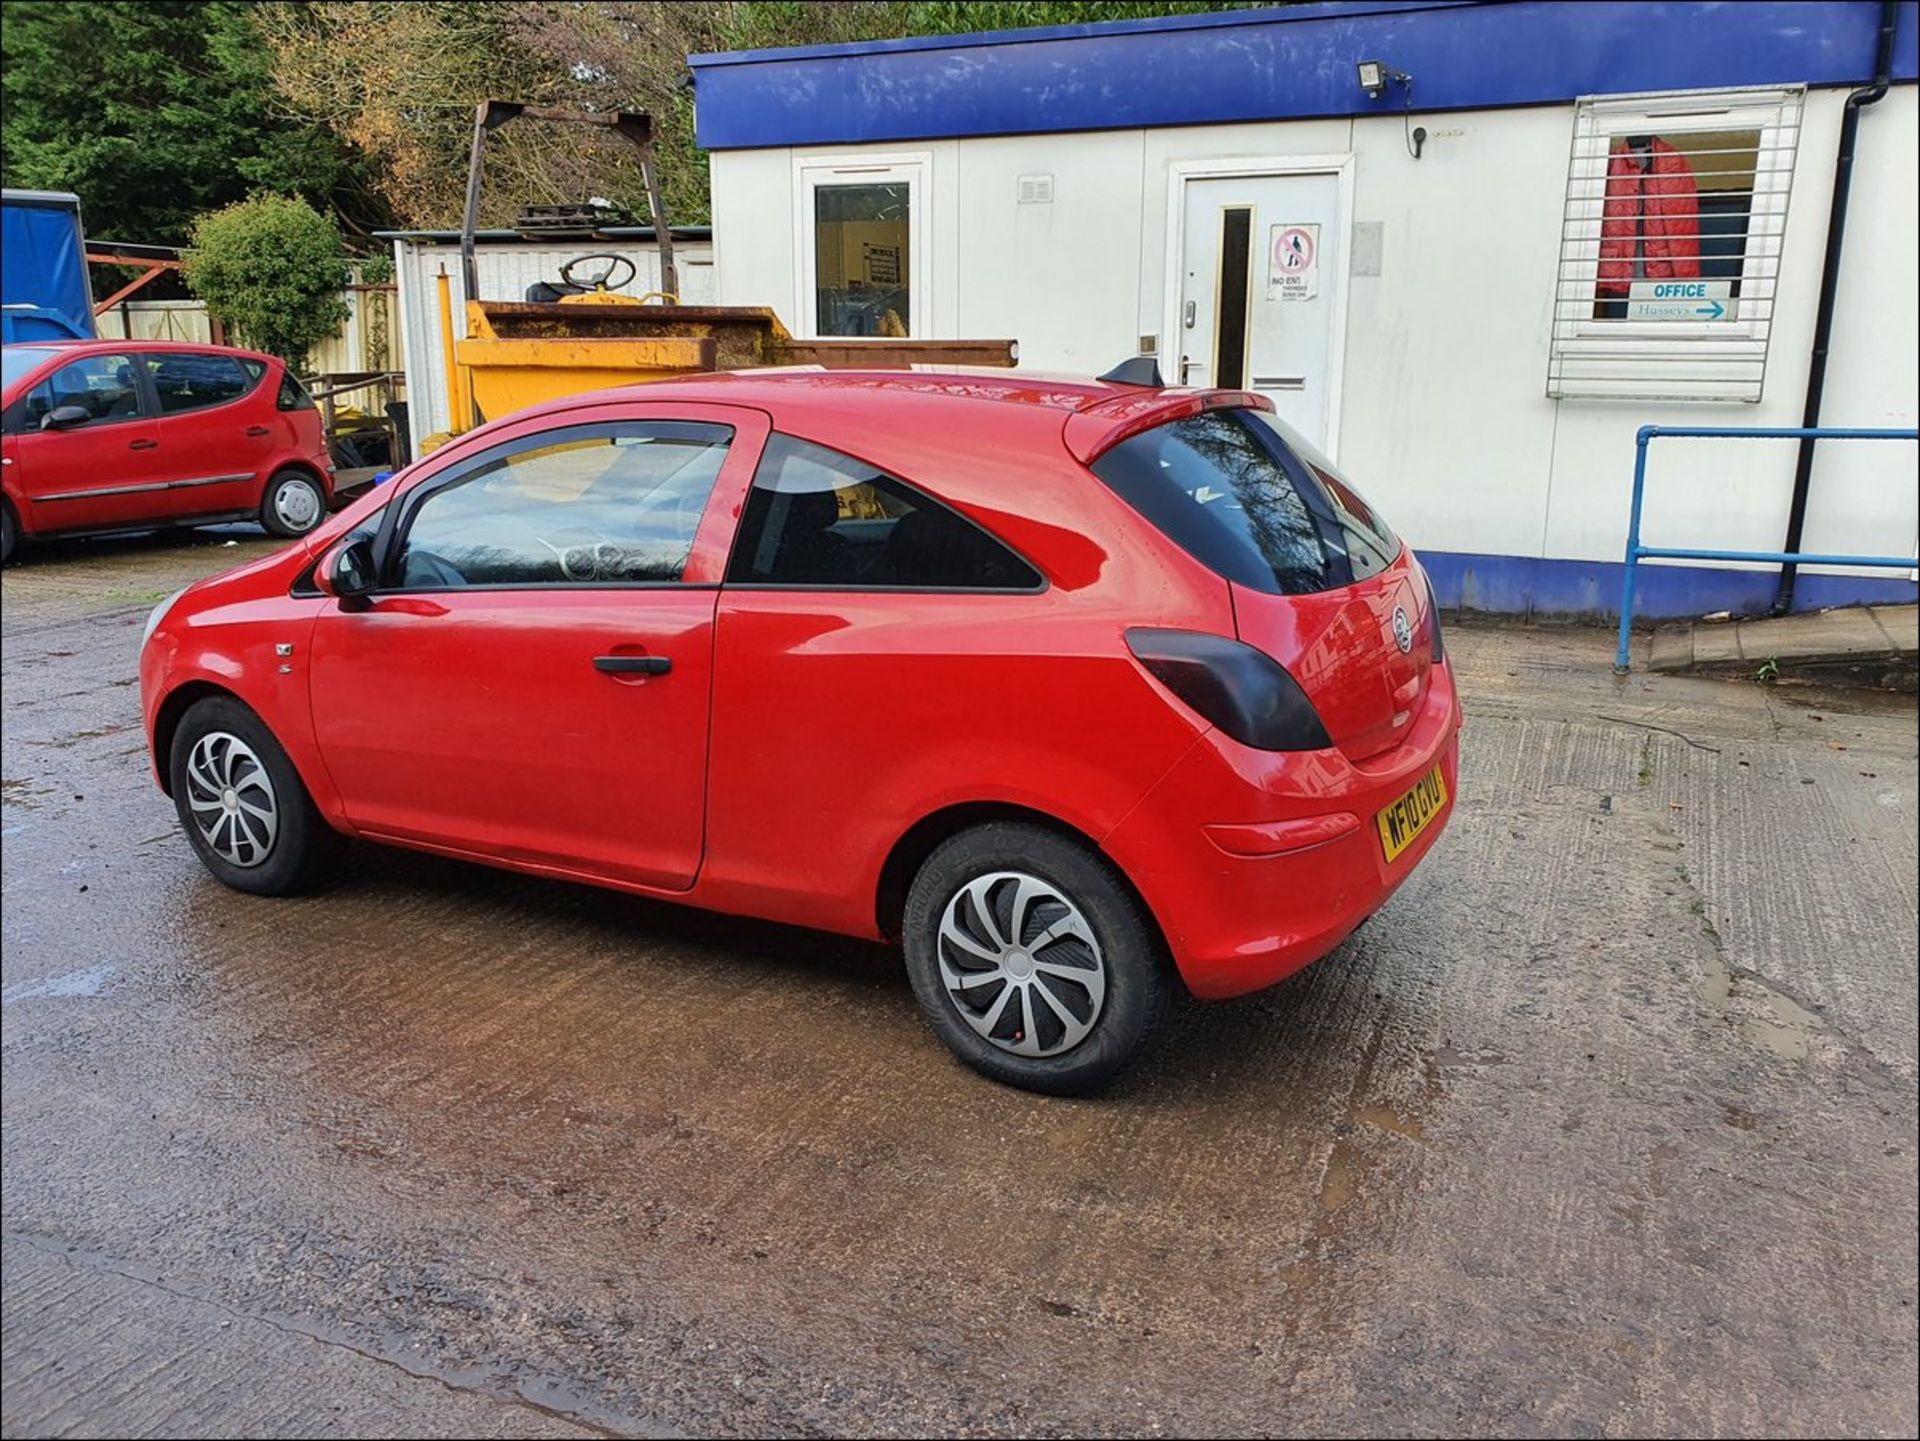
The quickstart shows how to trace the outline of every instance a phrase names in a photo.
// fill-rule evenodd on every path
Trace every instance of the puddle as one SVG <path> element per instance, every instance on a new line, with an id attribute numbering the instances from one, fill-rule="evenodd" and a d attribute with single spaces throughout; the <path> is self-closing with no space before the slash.
<path id="1" fill-rule="evenodd" d="M 1813 1036 L 1827 1029 L 1820 1017 L 1751 975 L 1734 976 L 1717 947 L 1705 955 L 1694 988 L 1704 1006 L 1735 1027 L 1743 1039 L 1774 1056 L 1791 1061 L 1806 1061 Z"/>
<path id="2" fill-rule="evenodd" d="M 76 998 L 97 996 L 104 990 L 108 981 L 118 969 L 117 965 L 108 963 L 37 981 L 15 983 L 0 991 L 0 1004 L 9 1005 L 25 1000 L 47 998 Z"/>

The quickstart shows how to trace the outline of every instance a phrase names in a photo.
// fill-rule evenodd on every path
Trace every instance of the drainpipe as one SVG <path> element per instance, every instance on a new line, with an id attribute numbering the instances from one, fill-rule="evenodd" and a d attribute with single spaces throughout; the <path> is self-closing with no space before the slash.
<path id="1" fill-rule="evenodd" d="M 1883 0 L 1873 83 L 1852 92 L 1846 100 L 1839 143 L 1813 345 L 1802 424 L 1806 429 L 1819 426 L 1860 112 L 1887 95 L 1898 10 L 1897 0 Z M 1800 550 L 1810 489 L 1816 441 L 1804 436 L 1798 443 L 1795 476 L 1784 550 L 1791 553 Z M 1773 614 L 1786 614 L 1791 610 L 1798 567 L 1789 562 L 1782 567 Z"/>

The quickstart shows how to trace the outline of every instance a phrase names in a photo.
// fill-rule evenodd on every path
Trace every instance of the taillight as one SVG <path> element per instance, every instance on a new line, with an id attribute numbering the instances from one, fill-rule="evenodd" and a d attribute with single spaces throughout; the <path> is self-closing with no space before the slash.
<path id="1" fill-rule="evenodd" d="M 1431 661 L 1435 664 L 1441 663 L 1445 658 L 1445 650 L 1442 636 L 1440 611 L 1430 578 L 1421 567 L 1421 575 L 1427 591 L 1431 642 Z"/>
<path id="2" fill-rule="evenodd" d="M 1327 749 L 1332 743 L 1310 701 L 1287 670 L 1264 652 L 1230 638 L 1183 630 L 1136 628 L 1125 633 L 1130 650 L 1152 675 L 1207 721 L 1244 745 L 1271 751 L 1301 751 Z"/>

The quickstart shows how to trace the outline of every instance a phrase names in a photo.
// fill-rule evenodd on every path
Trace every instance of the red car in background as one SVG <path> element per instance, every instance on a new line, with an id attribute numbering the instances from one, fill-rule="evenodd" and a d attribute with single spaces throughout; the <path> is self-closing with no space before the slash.
<path id="1" fill-rule="evenodd" d="M 1178 991 L 1222 999 L 1276 983 L 1335 947 L 1404 882 L 1452 814 L 1460 712 L 1429 584 L 1414 556 L 1333 468 L 1254 395 L 1006 373 L 790 372 L 716 374 L 566 398 L 470 431 L 351 505 L 303 544 L 188 588 L 153 611 L 141 657 L 142 702 L 156 772 L 204 866 L 235 889 L 280 896 L 319 880 L 350 836 L 854 935 L 899 938 L 922 1011 L 955 1054 L 991 1077 L 1041 1091 L 1085 1091 L 1134 1058 Z"/>
<path id="2" fill-rule="evenodd" d="M 94 340 L 22 343 L 4 347 L 0 408 L 0 559 L 10 559 L 21 539 L 56 534 L 95 533 L 242 519 L 256 520 L 274 535 L 296 537 L 311 531 L 327 516 L 334 477 L 318 409 L 280 359 L 250 351 L 192 343 Z"/>

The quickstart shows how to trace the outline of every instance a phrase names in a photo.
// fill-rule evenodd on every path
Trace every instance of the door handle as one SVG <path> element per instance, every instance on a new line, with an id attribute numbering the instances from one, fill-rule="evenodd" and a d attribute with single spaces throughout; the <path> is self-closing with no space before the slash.
<path id="1" fill-rule="evenodd" d="M 670 672 L 672 663 L 669 657 L 645 655 L 608 655 L 594 657 L 593 664 L 595 669 L 604 673 L 618 674 L 664 675 Z"/>
<path id="2" fill-rule="evenodd" d="M 149 439 L 137 439 L 129 442 L 129 450 L 146 450 L 158 448 L 159 442 Z"/>
<path id="3" fill-rule="evenodd" d="M 271 434 L 271 429 L 263 425 L 254 425 L 246 428 L 245 434 L 250 437 L 263 437 Z"/>
<path id="4" fill-rule="evenodd" d="M 1196 302 L 1190 299 L 1185 302 L 1183 317 L 1184 328 L 1193 329 L 1196 323 Z"/>

